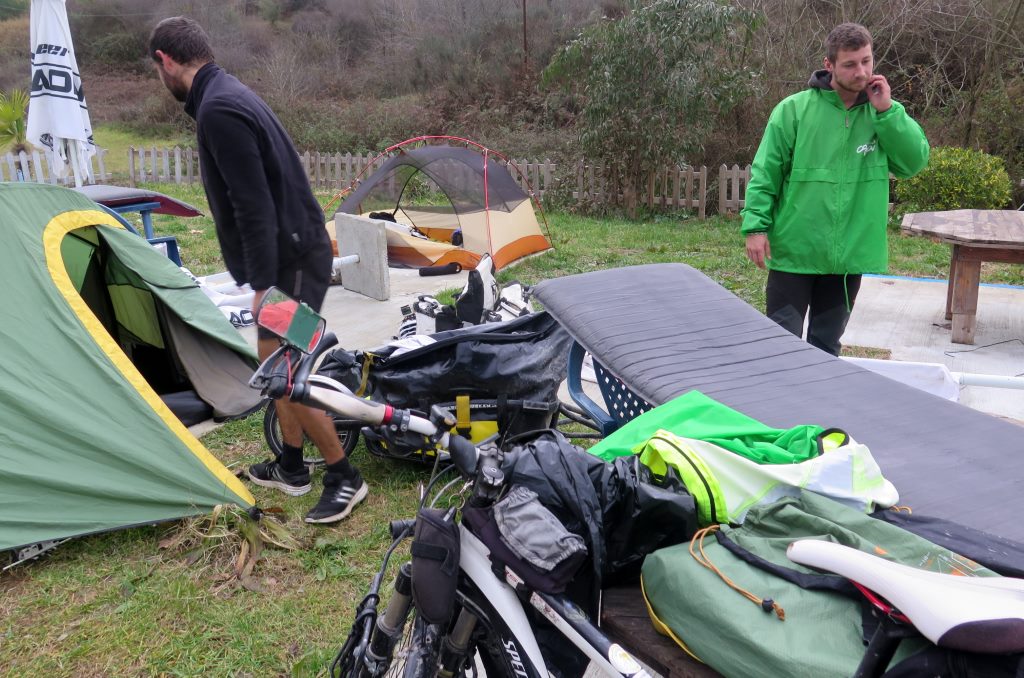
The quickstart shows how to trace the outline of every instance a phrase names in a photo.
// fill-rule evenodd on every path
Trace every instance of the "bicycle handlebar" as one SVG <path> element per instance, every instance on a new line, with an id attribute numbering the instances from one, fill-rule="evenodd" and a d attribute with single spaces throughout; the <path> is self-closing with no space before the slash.
<path id="1" fill-rule="evenodd" d="M 469 480 L 476 476 L 478 453 L 474 443 L 448 430 L 456 423 L 451 414 L 435 406 L 428 419 L 406 410 L 359 397 L 344 385 L 326 376 L 313 374 L 313 368 L 320 356 L 339 343 L 336 334 L 327 332 L 312 353 L 303 354 L 295 347 L 284 345 L 264 361 L 250 380 L 250 386 L 259 389 L 272 398 L 288 397 L 293 401 L 308 405 L 374 426 L 384 426 L 398 434 L 410 432 L 426 436 L 440 449 L 449 451 L 453 462 L 462 476 Z M 290 371 L 291 375 L 287 385 L 283 383 L 285 374 Z M 291 358 L 298 358 L 293 368 Z"/>
<path id="2" fill-rule="evenodd" d="M 308 394 L 308 381 L 318 358 L 329 349 L 335 346 L 339 343 L 336 335 L 332 332 L 327 332 L 322 338 L 312 353 L 303 356 L 300 360 L 293 377 L 293 386 L 290 398 L 295 401 L 302 402 Z"/>

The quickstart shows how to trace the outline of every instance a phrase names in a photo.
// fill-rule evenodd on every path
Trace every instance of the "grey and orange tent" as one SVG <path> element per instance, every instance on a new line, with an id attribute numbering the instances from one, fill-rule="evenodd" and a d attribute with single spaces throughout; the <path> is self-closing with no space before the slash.
<path id="1" fill-rule="evenodd" d="M 339 212 L 366 216 L 384 213 L 397 223 L 387 225 L 389 266 L 416 268 L 456 263 L 468 268 L 476 266 L 483 254 L 490 254 L 496 268 L 500 269 L 523 257 L 549 249 L 551 244 L 540 228 L 531 197 L 512 176 L 506 159 L 490 149 L 457 137 L 417 137 L 388 148 L 382 155 L 392 154 L 377 171 L 357 184 L 340 205 Z M 439 140 L 461 142 L 466 145 L 416 145 Z M 461 246 L 452 242 L 456 230 L 461 233 Z"/>
<path id="2" fill-rule="evenodd" d="M 260 403 L 259 394 L 246 386 L 255 364 L 254 351 L 192 280 L 175 265 L 80 192 L 48 185 L 0 183 L 0 228 L 4 243 L 0 255 L 4 322 L 0 323 L 0 419 L 0 551 L 16 550 L 75 536 L 203 514 L 220 503 L 250 507 L 255 500 L 240 482 L 194 437 L 163 401 L 167 392 L 190 386 L 224 418 L 240 414 Z"/>

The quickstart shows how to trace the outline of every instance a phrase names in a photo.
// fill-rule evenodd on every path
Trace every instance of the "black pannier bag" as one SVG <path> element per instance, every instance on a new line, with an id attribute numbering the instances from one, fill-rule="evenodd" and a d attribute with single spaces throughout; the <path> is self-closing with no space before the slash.
<path id="1" fill-rule="evenodd" d="M 554 422 L 558 407 L 557 391 L 566 374 L 568 352 L 571 340 L 567 332 L 545 311 L 503 322 L 483 324 L 433 334 L 434 343 L 394 355 L 398 349 L 393 344 L 365 351 L 337 349 L 326 356 L 318 372 L 341 382 L 359 395 L 400 408 L 428 412 L 432 405 L 445 405 L 464 423 L 457 406 L 459 402 L 466 403 L 465 410 L 474 421 L 482 417 L 497 422 L 498 431 L 504 436 L 551 427 Z"/>
<path id="2" fill-rule="evenodd" d="M 539 501 L 571 532 L 581 537 L 588 549 L 589 567 L 583 567 L 567 588 L 567 595 L 591 614 L 596 614 L 598 593 L 604 586 L 638 581 L 640 567 L 646 555 L 658 549 L 690 540 L 697 528 L 696 509 L 693 498 L 677 477 L 657 478 L 633 456 L 619 458 L 610 464 L 569 442 L 559 431 L 549 430 L 513 442 L 501 466 L 509 486 L 527 488 L 536 494 Z"/>

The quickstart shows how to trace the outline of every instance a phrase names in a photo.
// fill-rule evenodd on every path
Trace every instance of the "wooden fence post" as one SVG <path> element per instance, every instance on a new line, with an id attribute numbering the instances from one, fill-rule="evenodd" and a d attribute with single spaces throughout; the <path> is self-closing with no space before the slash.
<path id="1" fill-rule="evenodd" d="M 105 183 L 109 178 L 105 165 L 105 156 L 108 152 L 108 149 L 102 148 L 97 148 L 97 152 L 96 156 L 98 165 L 99 180 Z"/>
<path id="2" fill-rule="evenodd" d="M 42 159 L 37 149 L 32 151 L 32 162 L 35 178 L 38 183 L 56 183 L 56 179 L 53 176 L 52 169 L 48 178 L 47 174 L 47 167 L 45 167 Z"/>
<path id="3" fill-rule="evenodd" d="M 537 187 L 539 194 L 538 199 L 542 199 L 547 191 L 552 187 L 554 171 L 555 170 L 554 166 L 549 158 L 545 158 L 543 162 L 544 164 L 544 181 L 542 186 Z"/>
<path id="4" fill-rule="evenodd" d="M 718 208 L 719 214 L 725 214 L 729 207 L 729 203 L 728 194 L 731 183 L 731 179 L 733 172 L 726 164 L 722 164 L 719 169 L 719 203 Z"/>
<path id="5" fill-rule="evenodd" d="M 736 164 L 731 167 L 723 164 L 719 171 L 719 213 L 724 214 L 732 212 L 738 212 L 745 204 L 744 196 L 746 185 L 749 181 L 750 173 L 750 165 L 743 168 Z"/>
<path id="6" fill-rule="evenodd" d="M 10 181 L 19 181 L 18 172 L 15 166 L 15 156 L 11 153 L 7 153 L 7 163 L 10 175 Z"/>
<path id="7" fill-rule="evenodd" d="M 698 174 L 699 206 L 698 215 L 701 220 L 706 219 L 707 186 L 707 167 L 702 165 Z"/>

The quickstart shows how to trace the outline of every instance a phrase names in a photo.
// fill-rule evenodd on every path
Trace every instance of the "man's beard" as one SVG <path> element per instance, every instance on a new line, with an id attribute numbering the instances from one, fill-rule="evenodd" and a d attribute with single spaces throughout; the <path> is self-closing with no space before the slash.
<path id="1" fill-rule="evenodd" d="M 167 88 L 176 100 L 183 103 L 186 101 L 188 94 L 188 89 L 184 82 L 177 80 L 172 82 L 167 83 Z"/>
<path id="2" fill-rule="evenodd" d="M 850 81 L 840 80 L 833 71 L 832 76 L 832 80 L 834 87 L 853 94 L 857 94 L 866 89 L 868 80 L 859 81 L 855 79 Z"/>

